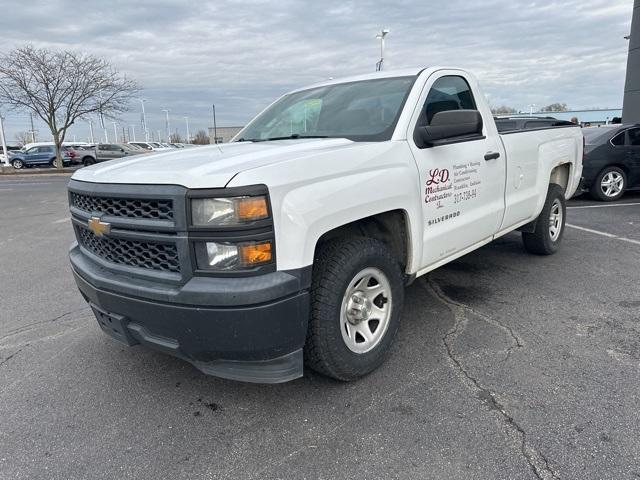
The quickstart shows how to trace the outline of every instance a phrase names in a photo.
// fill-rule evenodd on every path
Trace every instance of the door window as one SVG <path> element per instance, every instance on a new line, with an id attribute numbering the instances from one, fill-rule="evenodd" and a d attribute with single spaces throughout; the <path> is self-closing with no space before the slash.
<path id="1" fill-rule="evenodd" d="M 33 154 L 38 152 L 38 147 L 32 147 L 25 152 L 28 154 Z"/>
<path id="2" fill-rule="evenodd" d="M 628 138 L 628 142 L 627 144 L 631 146 L 640 146 L 640 128 L 632 128 L 627 131 Z"/>
<path id="3" fill-rule="evenodd" d="M 430 125 L 434 115 L 439 112 L 451 110 L 455 110 L 466 109 L 475 110 L 476 106 L 471 89 L 465 79 L 459 76 L 443 76 L 435 81 L 428 94 L 426 99 L 421 117 L 419 121 L 419 125 Z"/>

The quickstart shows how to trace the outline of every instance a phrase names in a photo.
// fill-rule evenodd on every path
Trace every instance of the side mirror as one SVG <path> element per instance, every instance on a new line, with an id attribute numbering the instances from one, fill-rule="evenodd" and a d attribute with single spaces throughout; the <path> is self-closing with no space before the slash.
<path id="1" fill-rule="evenodd" d="M 483 121 L 480 112 L 476 110 L 450 110 L 436 113 L 433 117 L 430 125 L 417 128 L 415 141 L 423 146 L 432 146 L 440 141 L 452 139 L 459 137 L 478 135 L 482 135 Z"/>

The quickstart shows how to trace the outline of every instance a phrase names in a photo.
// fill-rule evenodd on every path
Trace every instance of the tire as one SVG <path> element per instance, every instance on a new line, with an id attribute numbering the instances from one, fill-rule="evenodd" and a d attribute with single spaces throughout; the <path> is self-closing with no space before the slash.
<path id="1" fill-rule="evenodd" d="M 624 193 L 627 187 L 627 178 L 626 174 L 620 167 L 610 166 L 605 168 L 599 173 L 590 189 L 590 194 L 594 199 L 604 201 L 606 202 L 618 200 Z"/>
<path id="2" fill-rule="evenodd" d="M 19 159 L 13 159 L 11 163 L 14 169 L 20 169 L 24 168 L 25 165 L 23 161 Z"/>
<path id="3" fill-rule="evenodd" d="M 538 255 L 550 255 L 555 253 L 558 249 L 564 233 L 566 217 L 566 201 L 564 195 L 564 190 L 558 184 L 550 184 L 548 189 L 546 201 L 541 212 L 536 221 L 536 226 L 534 232 L 523 232 L 522 237 L 525 249 L 530 253 Z"/>
<path id="4" fill-rule="evenodd" d="M 330 241 L 319 248 L 314 264 L 311 292 L 311 312 L 304 354 L 306 365 L 318 372 L 341 381 L 351 381 L 366 375 L 382 364 L 399 326 L 404 296 L 404 282 L 402 270 L 397 260 L 382 242 L 369 238 L 354 237 Z"/>
<path id="5" fill-rule="evenodd" d="M 84 166 L 88 166 L 93 164 L 96 163 L 93 157 L 87 156 L 82 159 L 82 162 Z"/>

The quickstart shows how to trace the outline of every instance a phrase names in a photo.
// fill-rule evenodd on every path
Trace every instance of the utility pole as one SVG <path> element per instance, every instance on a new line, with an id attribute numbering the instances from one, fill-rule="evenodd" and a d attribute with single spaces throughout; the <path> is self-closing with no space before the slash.
<path id="1" fill-rule="evenodd" d="M 122 129 L 122 143 L 126 143 L 126 137 L 127 139 L 126 133 L 125 126 L 123 126 Z"/>
<path id="2" fill-rule="evenodd" d="M 114 120 L 112 123 L 114 128 L 114 142 L 117 142 L 117 124 Z"/>
<path id="3" fill-rule="evenodd" d="M 92 144 L 95 143 L 94 140 L 94 135 L 92 123 L 92 120 L 89 120 L 89 124 L 90 134 L 90 141 Z"/>
<path id="4" fill-rule="evenodd" d="M 217 141 L 217 132 L 216 115 L 215 104 L 212 104 L 213 116 L 214 136 L 213 143 L 215 144 L 219 143 Z"/>
<path id="5" fill-rule="evenodd" d="M 381 33 L 377 34 L 375 38 L 380 40 L 381 51 L 380 58 L 379 62 L 376 65 L 376 71 L 382 71 L 383 69 L 383 65 L 385 53 L 385 40 L 386 36 L 391 32 L 387 29 L 382 29 Z"/>
<path id="6" fill-rule="evenodd" d="M 140 103 L 141 103 L 142 115 L 142 127 L 144 131 L 145 135 L 145 141 L 148 142 L 149 140 L 149 132 L 146 117 L 145 107 L 144 104 L 146 100 L 144 99 L 139 99 Z"/>
<path id="7" fill-rule="evenodd" d="M 0 112 L 0 139 L 2 147 L 2 151 L 4 156 L 4 160 L 5 166 L 9 166 L 8 150 L 7 149 L 5 137 L 4 126 L 3 122 L 4 118 Z"/>
<path id="8" fill-rule="evenodd" d="M 186 122 L 186 135 L 187 135 L 186 139 L 186 143 L 190 143 L 190 138 L 189 121 L 188 116 L 185 116 L 184 118 Z"/>
<path id="9" fill-rule="evenodd" d="M 165 127 L 166 129 L 167 141 L 170 141 L 171 134 L 170 125 L 169 114 L 170 110 L 168 109 L 164 109 L 161 111 L 165 112 L 166 116 L 166 122 Z"/>
<path id="10" fill-rule="evenodd" d="M 32 142 L 35 143 L 36 141 L 34 126 L 33 121 L 33 115 L 31 112 L 30 114 L 31 132 L 30 132 L 32 136 Z"/>
<path id="11" fill-rule="evenodd" d="M 132 130 L 132 137 L 133 141 L 136 141 L 135 126 L 135 124 L 130 125 L 130 126 Z M 130 140 L 131 142 L 131 137 Z"/>

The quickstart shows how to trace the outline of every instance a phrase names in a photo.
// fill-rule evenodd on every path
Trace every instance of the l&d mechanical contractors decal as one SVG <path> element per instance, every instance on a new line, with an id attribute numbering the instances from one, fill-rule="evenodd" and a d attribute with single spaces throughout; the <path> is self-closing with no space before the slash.
<path id="1" fill-rule="evenodd" d="M 475 162 L 471 161 L 465 164 L 453 164 L 453 177 L 448 169 L 437 168 L 429 170 L 425 188 L 425 203 L 430 204 L 434 204 L 436 209 L 452 206 L 477 198 L 479 194 L 479 186 L 482 183 L 479 174 L 480 162 Z M 457 210 L 450 213 L 441 215 L 437 217 L 427 220 L 428 226 L 460 216 L 460 211 Z"/>

